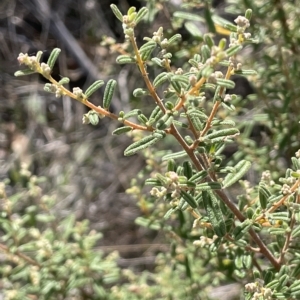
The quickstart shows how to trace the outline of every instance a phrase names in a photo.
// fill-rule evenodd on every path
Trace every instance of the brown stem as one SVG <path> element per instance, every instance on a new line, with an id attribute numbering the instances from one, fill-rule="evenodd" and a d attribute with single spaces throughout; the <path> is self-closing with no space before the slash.
<path id="1" fill-rule="evenodd" d="M 164 107 L 163 103 L 157 93 L 148 76 L 148 74 L 146 71 L 145 65 L 140 55 L 137 44 L 136 45 L 136 40 L 134 36 L 130 36 L 130 40 L 133 47 L 133 48 L 140 71 L 143 77 L 150 94 L 155 101 L 156 103 L 164 113 L 166 112 L 166 108 Z"/>
<path id="2" fill-rule="evenodd" d="M 40 267 L 42 266 L 37 262 L 28 256 L 24 254 L 19 251 L 14 252 L 16 253 L 11 253 L 8 247 L 2 244 L 0 244 L 0 250 L 1 248 L 4 252 L 14 255 L 16 255 L 23 259 L 32 265 L 34 265 Z"/>
<path id="3" fill-rule="evenodd" d="M 270 251 L 263 242 L 258 234 L 252 229 L 251 230 L 250 228 L 249 233 L 252 238 L 259 247 L 260 249 L 260 253 L 262 253 L 272 264 L 277 270 L 279 270 L 281 265 L 279 263 Z M 216 193 L 230 210 L 231 210 L 238 219 L 238 220 L 242 222 L 246 219 L 245 218 L 235 205 L 227 196 L 224 192 L 223 190 L 215 190 Z"/>

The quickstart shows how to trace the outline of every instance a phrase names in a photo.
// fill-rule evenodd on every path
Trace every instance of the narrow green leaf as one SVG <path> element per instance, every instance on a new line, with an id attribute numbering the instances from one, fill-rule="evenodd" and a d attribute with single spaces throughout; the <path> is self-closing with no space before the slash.
<path id="1" fill-rule="evenodd" d="M 195 174 L 190 178 L 188 179 L 191 181 L 198 182 L 204 179 L 208 174 L 209 173 L 205 170 L 203 170 Z"/>
<path id="2" fill-rule="evenodd" d="M 236 45 L 234 46 L 233 46 L 227 49 L 225 52 L 228 57 L 232 56 L 238 53 L 243 47 L 240 45 Z"/>
<path id="3" fill-rule="evenodd" d="M 141 110 L 139 109 L 133 109 L 133 110 L 123 115 L 123 119 L 127 119 L 134 116 L 141 114 Z"/>
<path id="4" fill-rule="evenodd" d="M 196 189 L 197 190 L 203 191 L 207 190 L 218 189 L 222 189 L 222 187 L 221 183 L 217 182 L 205 182 L 203 183 L 197 184 Z"/>
<path id="5" fill-rule="evenodd" d="M 212 48 L 215 44 L 210 34 L 205 34 L 204 37 L 204 41 L 208 46 L 211 50 Z"/>
<path id="6" fill-rule="evenodd" d="M 38 51 L 36 55 L 36 59 L 37 63 L 40 63 L 40 60 L 43 54 L 43 51 Z"/>
<path id="7" fill-rule="evenodd" d="M 206 135 L 204 138 L 204 140 L 212 140 L 219 137 L 224 138 L 231 136 L 235 136 L 235 135 L 239 134 L 239 130 L 236 128 L 225 128 L 227 129 L 216 130 L 211 133 Z"/>
<path id="8" fill-rule="evenodd" d="M 264 209 L 267 207 L 268 200 L 271 195 L 270 191 L 269 191 L 266 186 L 262 181 L 259 185 L 258 189 L 259 193 L 259 199 L 261 207 Z"/>
<path id="9" fill-rule="evenodd" d="M 201 49 L 202 63 L 204 63 L 208 60 L 206 59 L 209 59 L 211 55 L 210 48 L 206 45 L 202 45 Z M 202 73 L 203 75 L 203 70 Z"/>
<path id="10" fill-rule="evenodd" d="M 257 75 L 257 72 L 255 70 L 251 70 L 251 69 L 249 70 L 235 70 L 234 73 L 240 75 L 248 76 Z"/>
<path id="11" fill-rule="evenodd" d="M 202 122 L 200 118 L 194 113 L 190 113 L 189 116 L 190 121 L 195 129 L 197 131 L 201 131 L 204 127 L 204 122 Z"/>
<path id="12" fill-rule="evenodd" d="M 229 23 L 227 23 L 223 25 L 224 28 L 230 30 L 232 32 L 237 32 L 237 26 L 233 24 Z"/>
<path id="13" fill-rule="evenodd" d="M 149 59 L 151 54 L 152 54 L 153 50 L 155 49 L 157 45 L 155 41 L 151 40 L 149 41 L 140 47 L 139 52 L 143 61 L 145 61 Z"/>
<path id="14" fill-rule="evenodd" d="M 174 12 L 173 17 L 178 18 L 184 19 L 186 20 L 202 22 L 206 20 L 202 17 L 198 15 L 189 13 L 188 12 L 178 11 L 176 12 Z"/>
<path id="15" fill-rule="evenodd" d="M 234 168 L 234 172 L 232 173 L 227 174 L 223 181 L 223 188 L 226 188 L 230 186 L 236 182 L 244 176 L 250 168 L 251 166 L 251 162 L 244 160 L 239 161 L 237 164 Z"/>
<path id="16" fill-rule="evenodd" d="M 126 55 L 120 55 L 116 58 L 116 62 L 119 64 L 125 64 L 136 63 L 136 59 L 130 56 Z"/>
<path id="17" fill-rule="evenodd" d="M 200 31 L 198 26 L 193 22 L 191 21 L 189 21 L 184 24 L 185 29 L 192 35 L 194 39 L 200 42 L 204 41 L 203 40 L 203 37 L 201 31 Z"/>
<path id="18" fill-rule="evenodd" d="M 296 280 L 290 285 L 289 289 L 291 292 L 295 294 L 295 292 L 299 292 L 300 295 L 300 280 Z"/>
<path id="19" fill-rule="evenodd" d="M 67 77 L 62 77 L 64 78 L 60 79 L 58 83 L 61 85 L 68 84 L 70 81 L 71 80 Z"/>
<path id="20" fill-rule="evenodd" d="M 170 159 L 176 159 L 181 158 L 187 156 L 187 155 L 186 151 L 178 151 L 180 152 L 176 152 L 174 153 L 168 154 L 162 157 L 162 161 L 166 161 Z"/>
<path id="21" fill-rule="evenodd" d="M 172 43 L 176 43 L 180 41 L 181 41 L 182 37 L 180 34 L 176 34 L 174 35 L 168 39 L 169 45 L 174 44 Z"/>
<path id="22" fill-rule="evenodd" d="M 165 214 L 163 218 L 166 220 L 168 220 L 173 213 L 177 211 L 177 208 L 172 208 L 168 210 Z"/>
<path id="23" fill-rule="evenodd" d="M 111 103 L 112 99 L 116 86 L 117 83 L 116 80 L 112 79 L 110 79 L 107 83 L 104 93 L 103 100 L 103 107 L 104 109 L 108 109 Z"/>
<path id="24" fill-rule="evenodd" d="M 171 124 L 173 120 L 173 116 L 168 114 L 166 114 L 157 122 L 156 127 L 157 129 L 162 130 L 168 128 Z"/>
<path id="25" fill-rule="evenodd" d="M 233 89 L 235 87 L 235 83 L 231 80 L 219 78 L 218 80 L 217 78 L 217 85 L 222 86 L 220 87 L 225 87 L 227 89 Z"/>
<path id="26" fill-rule="evenodd" d="M 204 17 L 206 22 L 208 26 L 208 31 L 211 33 L 216 33 L 216 29 L 213 21 L 211 12 L 209 7 L 207 3 L 204 9 Z"/>
<path id="27" fill-rule="evenodd" d="M 145 180 L 145 185 L 151 185 L 158 186 L 162 186 L 162 184 L 160 180 L 154 178 L 150 178 Z"/>
<path id="28" fill-rule="evenodd" d="M 167 170 L 170 171 L 171 171 L 175 172 L 177 168 L 177 167 L 176 163 L 174 159 L 169 159 L 171 160 L 168 160 Z"/>
<path id="29" fill-rule="evenodd" d="M 186 76 L 182 75 L 173 75 L 171 79 L 171 81 L 181 83 L 185 85 L 188 85 L 189 84 L 189 80 Z"/>
<path id="30" fill-rule="evenodd" d="M 198 205 L 193 196 L 186 192 L 187 191 L 181 190 L 180 193 L 181 197 L 193 208 L 195 208 L 193 209 L 197 208 Z"/>
<path id="31" fill-rule="evenodd" d="M 151 58 L 151 60 L 152 62 L 160 67 L 163 67 L 162 60 L 156 57 L 155 57 Z"/>
<path id="32" fill-rule="evenodd" d="M 102 80 L 98 80 L 96 81 L 86 90 L 84 94 L 88 98 L 101 87 L 104 85 L 104 81 Z"/>
<path id="33" fill-rule="evenodd" d="M 250 229 L 251 225 L 252 225 L 252 221 L 248 219 L 245 220 L 245 221 L 240 224 L 236 226 L 232 234 L 235 241 L 236 239 L 236 241 L 240 239 L 246 234 L 247 234 Z"/>
<path id="34" fill-rule="evenodd" d="M 213 193 L 214 192 L 208 191 L 202 191 L 202 196 L 204 207 L 207 213 L 207 215 L 212 225 L 213 229 L 217 236 L 222 237 L 226 235 L 226 225 L 224 221 L 223 216 L 221 209 L 219 205 L 219 201 Z"/>
<path id="35" fill-rule="evenodd" d="M 143 97 L 141 96 L 149 95 L 149 91 L 145 89 L 140 88 L 136 88 L 133 92 L 133 96 L 136 97 Z"/>
<path id="36" fill-rule="evenodd" d="M 119 128 L 118 128 L 113 131 L 112 134 L 115 135 L 120 135 L 124 133 L 128 132 L 132 130 L 132 127 L 128 126 L 124 126 Z"/>
<path id="37" fill-rule="evenodd" d="M 149 147 L 159 141 L 162 138 L 156 137 L 153 135 L 149 135 L 136 142 L 135 142 L 125 149 L 124 154 L 125 156 L 129 156 L 133 155 L 142 150 Z"/>
<path id="38" fill-rule="evenodd" d="M 251 254 L 244 254 L 243 257 L 243 267 L 249 270 L 252 269 L 253 259 Z"/>
<path id="39" fill-rule="evenodd" d="M 123 23 L 123 16 L 122 14 L 118 8 L 115 4 L 111 4 L 110 6 L 115 16 Z"/>
<path id="40" fill-rule="evenodd" d="M 141 20 L 143 20 L 148 13 L 148 9 L 146 7 L 142 7 L 138 12 L 134 20 L 137 25 Z"/>
<path id="41" fill-rule="evenodd" d="M 291 159 L 293 166 L 294 170 L 300 170 L 300 159 L 295 157 L 292 157 Z"/>
<path id="42" fill-rule="evenodd" d="M 62 50 L 58 48 L 54 48 L 56 49 L 53 49 L 48 59 L 47 64 L 50 68 L 52 70 L 57 59 L 61 51 Z"/>
<path id="43" fill-rule="evenodd" d="M 168 80 L 168 73 L 164 72 L 161 73 L 154 79 L 153 84 L 155 88 L 156 88 L 161 85 Z"/>
<path id="44" fill-rule="evenodd" d="M 285 286 L 286 286 L 287 283 L 289 279 L 289 275 L 287 274 L 283 274 L 279 279 L 278 285 L 276 286 L 276 290 L 278 291 L 282 291 L 280 290 Z"/>
<path id="45" fill-rule="evenodd" d="M 245 13 L 245 17 L 250 21 L 252 16 L 252 10 L 251 9 L 247 9 Z"/>
<path id="46" fill-rule="evenodd" d="M 188 179 L 190 179 L 191 178 L 193 174 L 193 170 L 191 162 L 188 161 L 184 161 L 183 164 L 183 168 L 184 176 Z"/>
<path id="47" fill-rule="evenodd" d="M 290 222 L 290 218 L 289 213 L 288 211 L 284 211 L 282 212 L 275 212 L 270 215 L 270 218 L 273 220 L 280 220 L 286 222 Z"/>
<path id="48" fill-rule="evenodd" d="M 22 76 L 28 75 L 36 73 L 36 71 L 30 69 L 26 69 L 24 70 L 20 70 L 15 72 L 14 75 L 15 76 L 17 77 Z"/>
<path id="49" fill-rule="evenodd" d="M 139 114 L 137 117 L 138 120 L 141 124 L 146 125 L 147 125 L 148 121 L 147 117 L 143 114 Z"/>
<path id="50" fill-rule="evenodd" d="M 211 123 L 212 126 L 226 125 L 230 126 L 234 126 L 236 125 L 234 121 L 232 120 L 222 120 L 216 119 L 218 120 L 213 120 Z"/>

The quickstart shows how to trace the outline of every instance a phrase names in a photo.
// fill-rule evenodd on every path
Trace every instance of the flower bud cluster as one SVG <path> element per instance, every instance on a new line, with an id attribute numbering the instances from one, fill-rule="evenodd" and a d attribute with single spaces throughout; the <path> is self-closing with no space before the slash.
<path id="1" fill-rule="evenodd" d="M 217 79 L 225 77 L 224 76 L 224 74 L 220 71 L 216 71 L 210 75 L 207 81 L 209 83 L 214 83 L 214 85 L 217 81 Z"/>
<path id="2" fill-rule="evenodd" d="M 165 196 L 170 193 L 171 193 L 171 198 L 176 199 L 180 197 L 180 192 L 182 188 L 182 182 L 187 180 L 185 176 L 179 176 L 176 172 L 170 171 L 163 176 L 159 174 L 157 174 L 159 179 L 164 182 L 164 186 L 160 188 L 154 187 L 150 192 L 151 195 L 157 197 L 157 198 L 161 198 Z"/>
<path id="3" fill-rule="evenodd" d="M 231 56 L 229 59 L 229 65 L 236 70 L 241 70 L 242 68 L 242 64 L 239 62 L 238 61 L 235 56 Z"/>
<path id="4" fill-rule="evenodd" d="M 23 64 L 27 66 L 32 70 L 34 71 L 38 71 L 39 67 L 39 63 L 37 57 L 35 56 L 28 56 L 27 52 L 26 54 L 20 53 L 17 59 L 19 59 L 18 60 L 21 66 Z"/>
<path id="5" fill-rule="evenodd" d="M 272 291 L 270 288 L 266 288 L 261 285 L 260 283 L 256 282 L 251 282 L 253 283 L 248 283 L 245 285 L 245 289 L 247 292 L 254 293 L 251 299 L 256 300 L 262 299 L 269 300 L 273 299 L 272 296 Z"/>
<path id="6" fill-rule="evenodd" d="M 54 84 L 46 83 L 44 87 L 44 90 L 47 92 L 54 93 L 57 98 L 58 98 L 64 95 L 65 94 L 63 90 L 58 86 Z"/>
<path id="7" fill-rule="evenodd" d="M 154 41 L 158 44 L 160 45 L 162 41 L 163 37 L 163 27 L 159 27 L 159 29 L 155 32 L 153 34 L 153 38 L 152 36 L 153 41 Z M 167 41 L 165 38 L 164 41 L 166 40 Z"/>
<path id="8" fill-rule="evenodd" d="M 247 40 L 251 38 L 251 33 L 247 33 L 246 30 L 250 25 L 250 23 L 248 19 L 246 17 L 242 16 L 238 16 L 234 21 L 237 25 L 237 37 L 235 37 L 231 36 L 229 47 L 242 44 L 245 40 Z"/>
<path id="9" fill-rule="evenodd" d="M 80 99 L 84 98 L 84 95 L 82 89 L 81 89 L 78 87 L 74 87 L 73 90 L 73 94 L 77 97 L 75 98 Z"/>
<path id="10" fill-rule="evenodd" d="M 205 236 L 200 236 L 200 240 L 197 240 L 193 242 L 193 245 L 203 248 L 207 246 L 209 246 L 214 243 L 214 241 L 219 237 L 216 235 L 214 235 L 213 238 L 209 238 Z M 193 228 L 195 226 L 194 224 Z"/>
<path id="11" fill-rule="evenodd" d="M 288 195 L 292 193 L 292 191 L 289 185 L 288 184 L 284 184 L 281 189 L 282 194 L 284 195 Z"/>

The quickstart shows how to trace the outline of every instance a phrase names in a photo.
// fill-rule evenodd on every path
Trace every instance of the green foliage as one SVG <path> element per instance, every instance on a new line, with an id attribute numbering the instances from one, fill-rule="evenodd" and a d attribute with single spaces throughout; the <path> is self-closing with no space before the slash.
<path id="1" fill-rule="evenodd" d="M 3 189 L 4 208 L 1 220 L 3 234 L 1 247 L 6 253 L 7 264 L 2 268 L 3 280 L 11 299 L 26 299 L 31 294 L 38 295 L 39 299 L 57 299 L 77 293 L 79 299 L 208 299 L 206 288 L 235 281 L 244 286 L 245 299 L 298 299 L 300 292 L 299 271 L 300 267 L 299 252 L 300 213 L 299 194 L 300 163 L 298 111 L 299 51 L 298 19 L 294 16 L 298 1 L 283 6 L 280 1 L 268 1 L 263 5 L 258 1 L 232 1 L 228 10 L 245 14 L 236 18 L 233 24 L 216 15 L 210 6 L 210 1 L 203 1 L 203 16 L 181 11 L 175 12 L 173 22 L 174 28 L 186 20 L 205 22 L 210 32 L 202 35 L 190 22 L 186 27 L 197 44 L 184 45 L 190 57 L 182 61 L 181 35 L 167 32 L 161 27 L 150 37 L 144 37 L 144 44 L 138 45 L 135 31 L 141 21 L 147 17 L 151 19 L 155 12 L 144 8 L 137 12 L 132 6 L 124 16 L 114 4 L 110 6 L 123 27 L 124 35 L 131 47 L 115 61 L 120 64 L 136 64 L 144 84 L 135 86 L 134 97 L 151 97 L 153 104 L 150 110 L 134 109 L 128 112 L 113 113 L 109 111 L 116 85 L 116 80 L 109 80 L 104 91 L 103 107 L 92 104 L 87 98 L 104 83 L 98 80 L 83 93 L 80 88 L 74 88 L 72 92 L 51 77 L 51 71 L 60 51 L 54 48 L 46 65 L 40 62 L 40 51 L 36 57 L 21 53 L 17 59 L 28 68 L 17 72 L 16 76 L 39 73 L 50 81 L 45 87 L 45 91 L 73 98 L 91 109 L 83 118 L 83 123 L 96 125 L 101 117 L 108 117 L 123 124 L 113 134 L 129 133 L 135 141 L 125 149 L 124 156 L 139 154 L 145 157 L 147 166 L 132 181 L 132 186 L 127 192 L 135 197 L 144 214 L 136 220 L 136 224 L 164 232 L 172 248 L 157 257 L 157 269 L 153 274 L 145 272 L 140 277 L 128 270 L 120 270 L 113 259 L 96 254 L 93 247 L 100 235 L 90 231 L 86 222 L 76 223 L 73 216 L 57 222 L 51 206 L 43 201 L 37 205 L 29 205 L 26 201 L 35 194 L 37 188 L 33 179 L 29 179 L 28 198 L 18 195 L 7 198 Z M 252 98 L 257 109 L 249 119 L 240 116 L 249 110 L 246 102 L 227 92 L 237 85 L 233 80 L 232 75 L 257 76 L 257 94 L 266 104 L 264 108 Z M 264 124 L 271 131 L 271 138 L 261 147 L 250 138 L 256 123 Z M 249 63 L 245 46 L 255 49 L 259 41 L 263 50 L 260 59 Z M 292 166 L 284 170 L 276 165 L 283 152 L 287 152 L 286 161 Z M 235 144 L 239 147 L 232 157 L 225 157 L 226 149 Z M 219 33 L 229 35 L 228 47 L 225 38 L 216 43 L 213 34 Z M 23 216 L 13 213 L 21 201 L 26 208 Z M 245 179 L 250 169 L 258 179 L 251 183 Z M 252 38 L 250 31 L 250 18 L 254 21 L 253 32 L 259 38 Z M 170 143 L 181 145 L 180 151 L 169 150 Z M 189 1 L 187 8 L 199 5 L 198 1 Z M 35 251 L 34 257 L 25 255 L 25 251 Z M 146 191 L 146 185 L 152 185 L 150 195 Z M 280 29 L 272 25 L 276 21 L 281 24 Z M 234 189 L 238 189 L 238 196 L 232 196 Z M 275 151 L 272 162 L 269 156 Z M 157 74 L 152 77 L 151 69 Z"/>

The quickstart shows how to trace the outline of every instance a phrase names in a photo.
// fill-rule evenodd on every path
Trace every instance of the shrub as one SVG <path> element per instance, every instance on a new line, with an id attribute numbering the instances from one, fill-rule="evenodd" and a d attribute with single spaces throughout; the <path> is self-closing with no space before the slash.
<path id="1" fill-rule="evenodd" d="M 145 272 L 140 276 L 129 270 L 122 270 L 115 264 L 113 255 L 106 257 L 92 250 L 99 235 L 88 231 L 86 223 L 76 223 L 73 215 L 59 222 L 51 211 L 51 198 L 41 196 L 36 177 L 29 177 L 28 191 L 7 198 L 3 187 L 3 209 L 1 224 L 4 234 L 1 247 L 6 253 L 6 263 L 1 270 L 3 277 L 2 283 L 8 299 L 24 299 L 34 297 L 41 299 L 110 299 L 207 299 L 211 287 L 230 282 L 237 282 L 243 285 L 246 299 L 296 299 L 300 293 L 298 236 L 300 217 L 299 205 L 300 149 L 290 158 L 291 167 L 285 170 L 275 167 L 283 149 L 298 149 L 297 126 L 293 123 L 292 134 L 286 137 L 286 115 L 274 113 L 275 102 L 270 104 L 264 115 L 255 112 L 249 122 L 240 115 L 246 110 L 248 102 L 228 92 L 235 87 L 232 75 L 250 76 L 268 80 L 285 75 L 283 61 L 279 69 L 273 51 L 274 41 L 267 40 L 264 49 L 269 55 L 263 56 L 264 63 L 271 62 L 270 69 L 263 64 L 253 63 L 254 70 L 244 67 L 243 62 L 248 56 L 243 50 L 245 45 L 259 42 L 262 36 L 259 22 L 254 26 L 260 39 L 252 38 L 248 31 L 252 14 L 261 18 L 268 6 L 253 2 L 244 1 L 247 7 L 245 15 L 237 17 L 234 24 L 212 14 L 207 3 L 204 7 L 204 19 L 211 32 L 204 35 L 190 22 L 184 24 L 197 43 L 182 49 L 181 35 L 167 32 L 161 27 L 150 37 L 145 37 L 142 46 L 137 45 L 135 30 L 149 11 L 145 7 L 138 11 L 132 6 L 124 16 L 114 4 L 110 7 L 122 24 L 127 45 L 125 52 L 117 57 L 117 64 L 136 64 L 144 84 L 135 88 L 133 95 L 143 101 L 144 97 L 150 97 L 154 103 L 150 111 L 136 108 L 130 111 L 114 113 L 109 110 L 117 83 L 112 79 L 105 84 L 102 106 L 96 106 L 87 99 L 105 83 L 99 79 L 83 92 L 79 87 L 70 91 L 63 86 L 70 80 L 64 77 L 58 82 L 52 78 L 51 72 L 60 52 L 56 47 L 46 63 L 40 63 L 42 51 L 35 56 L 20 53 L 18 60 L 28 68 L 16 72 L 16 76 L 39 73 L 49 81 L 44 90 L 58 96 L 67 95 L 92 109 L 83 116 L 83 123 L 95 125 L 105 116 L 119 122 L 120 127 L 113 131 L 114 135 L 129 134 L 134 140 L 124 151 L 125 156 L 140 154 L 145 157 L 146 166 L 133 180 L 129 193 L 135 196 L 144 214 L 136 220 L 137 224 L 164 232 L 170 244 L 170 251 L 157 255 L 157 268 L 154 273 Z M 279 106 L 285 111 L 293 101 L 291 94 L 298 91 L 287 84 L 296 85 L 284 77 L 284 84 L 275 86 L 264 81 L 257 95 L 274 94 L 285 99 Z M 263 120 L 272 131 L 276 144 L 266 143 L 260 150 L 250 136 L 256 120 Z M 284 59 L 289 51 L 297 53 L 298 49 L 293 37 L 285 32 L 282 47 L 291 48 L 282 54 Z M 202 17 L 184 12 L 176 12 L 174 22 L 178 25 L 183 19 L 202 21 Z M 229 32 L 229 44 L 224 37 L 215 42 L 211 33 Z M 287 25 L 283 7 L 277 1 L 280 22 Z M 225 152 L 232 145 L 239 145 L 233 157 L 226 157 Z M 251 169 L 259 179 L 250 183 L 245 177 Z M 278 150 L 272 162 L 265 157 L 272 149 Z M 18 212 L 20 200 L 23 205 L 22 215 Z M 150 73 L 154 67 L 157 73 L 152 79 Z M 27 251 L 35 251 L 35 256 L 23 254 Z M 180 151 L 174 150 L 173 143 L 180 145 Z M 146 193 L 148 186 L 152 187 L 150 193 Z M 187 60 L 182 53 L 191 55 Z M 292 3 L 286 8 L 291 11 Z M 230 8 L 239 9 L 233 4 Z"/>

